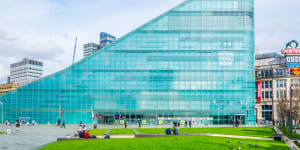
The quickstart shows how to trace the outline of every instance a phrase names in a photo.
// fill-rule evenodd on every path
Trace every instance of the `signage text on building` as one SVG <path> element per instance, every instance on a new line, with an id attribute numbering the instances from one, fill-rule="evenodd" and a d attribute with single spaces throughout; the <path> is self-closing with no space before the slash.
<path id="1" fill-rule="evenodd" d="M 257 100 L 260 101 L 261 101 L 261 81 L 257 81 Z"/>

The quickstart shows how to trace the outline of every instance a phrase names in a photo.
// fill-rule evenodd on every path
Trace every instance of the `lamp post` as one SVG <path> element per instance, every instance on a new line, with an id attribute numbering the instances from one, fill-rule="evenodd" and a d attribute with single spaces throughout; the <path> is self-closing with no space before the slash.
<path id="1" fill-rule="evenodd" d="M 1 108 L 2 112 L 2 129 L 3 127 L 3 104 L 0 100 L 1 107 L 2 109 Z"/>
<path id="2" fill-rule="evenodd" d="M 271 86 L 272 93 L 271 98 L 272 96 L 272 112 L 271 117 L 272 121 L 272 125 L 275 126 L 274 113 L 274 98 L 273 93 L 274 95 L 273 87 L 274 83 L 273 85 L 273 66 L 271 69 L 271 78 L 272 88 Z"/>
<path id="3" fill-rule="evenodd" d="M 156 125 L 158 125 L 158 104 L 156 104 Z"/>

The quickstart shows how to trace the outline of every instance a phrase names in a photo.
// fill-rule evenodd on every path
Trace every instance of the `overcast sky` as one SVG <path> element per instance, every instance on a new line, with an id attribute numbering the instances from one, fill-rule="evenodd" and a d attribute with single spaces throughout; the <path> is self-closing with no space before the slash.
<path id="1" fill-rule="evenodd" d="M 9 64 L 20 60 L 24 57 L 29 57 L 44 61 L 44 75 L 55 72 L 71 65 L 75 36 L 78 36 L 78 40 L 76 60 L 82 59 L 82 44 L 89 42 L 99 42 L 99 33 L 104 31 L 120 37 L 136 28 L 162 13 L 184 1 L 185 0 L 0 0 L 0 83 L 4 83 L 9 73 Z M 256 44 L 262 52 L 278 51 L 285 46 L 285 43 L 291 40 L 300 40 L 300 25 L 299 12 L 300 0 L 256 0 L 255 4 Z"/>

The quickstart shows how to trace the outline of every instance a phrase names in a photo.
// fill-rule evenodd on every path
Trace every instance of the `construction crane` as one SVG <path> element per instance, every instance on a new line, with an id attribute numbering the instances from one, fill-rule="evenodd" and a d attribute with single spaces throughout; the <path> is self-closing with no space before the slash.
<path id="1" fill-rule="evenodd" d="M 77 35 L 75 39 L 75 44 L 74 48 L 73 57 L 72 64 L 74 64 L 76 51 L 77 41 Z"/>

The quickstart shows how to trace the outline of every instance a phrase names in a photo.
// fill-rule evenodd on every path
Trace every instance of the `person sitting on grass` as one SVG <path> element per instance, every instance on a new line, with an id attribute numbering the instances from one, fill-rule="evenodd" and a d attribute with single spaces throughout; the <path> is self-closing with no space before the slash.
<path id="1" fill-rule="evenodd" d="M 85 131 L 81 130 L 79 133 L 79 137 L 81 138 L 85 138 Z"/>
<path id="2" fill-rule="evenodd" d="M 87 139 L 92 138 L 96 138 L 96 136 L 94 135 L 90 136 L 89 131 L 86 131 L 84 134 L 84 138 Z"/>
<path id="3" fill-rule="evenodd" d="M 177 126 L 176 126 L 173 131 L 174 136 L 175 135 L 178 135 L 179 131 L 179 127 Z"/>

